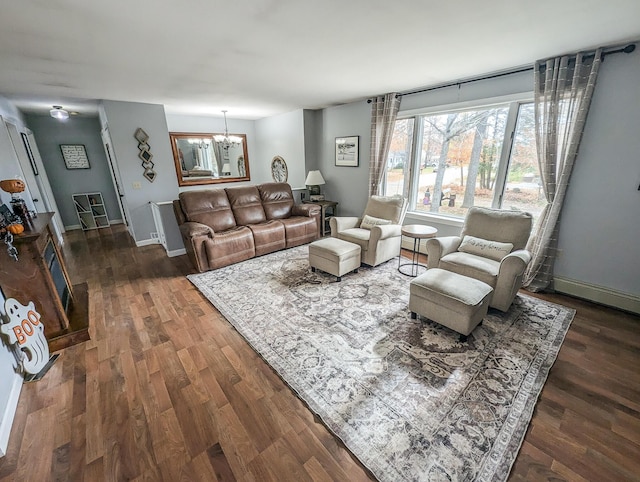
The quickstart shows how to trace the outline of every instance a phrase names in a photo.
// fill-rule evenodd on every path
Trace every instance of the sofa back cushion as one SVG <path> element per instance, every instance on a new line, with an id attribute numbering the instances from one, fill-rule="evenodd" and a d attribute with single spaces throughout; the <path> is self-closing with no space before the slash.
<path id="1" fill-rule="evenodd" d="M 405 213 L 406 205 L 406 200 L 401 196 L 389 196 L 387 197 L 372 195 L 368 201 L 364 214 L 379 219 L 391 221 L 391 224 L 401 224 Z"/>
<path id="2" fill-rule="evenodd" d="M 286 183 L 266 183 L 258 186 L 258 187 L 267 220 L 290 218 L 294 204 L 293 196 L 290 185 Z"/>
<path id="3" fill-rule="evenodd" d="M 531 214 L 527 212 L 507 210 L 501 210 L 479 207 L 471 207 L 466 215 L 465 222 L 463 226 L 461 236 L 471 236 L 487 240 L 513 244 L 513 249 L 516 250 L 525 248 L 532 230 L 533 218 Z"/>
<path id="4" fill-rule="evenodd" d="M 240 187 L 226 188 L 227 195 L 237 224 L 242 226 L 251 224 L 255 224 L 266 221 L 265 212 L 262 205 L 260 194 L 257 186 L 242 186 Z"/>
<path id="5" fill-rule="evenodd" d="M 188 221 L 201 223 L 210 227 L 215 231 L 224 231 L 232 228 L 236 226 L 236 222 L 226 193 L 224 189 L 210 189 L 203 190 L 183 192 L 179 194 L 179 201 L 185 216 Z"/>

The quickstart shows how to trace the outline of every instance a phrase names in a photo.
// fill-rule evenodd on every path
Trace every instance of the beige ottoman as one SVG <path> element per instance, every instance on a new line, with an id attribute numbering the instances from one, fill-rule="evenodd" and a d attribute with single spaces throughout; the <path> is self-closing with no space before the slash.
<path id="1" fill-rule="evenodd" d="M 309 263 L 314 273 L 318 269 L 333 275 L 337 277 L 337 281 L 341 281 L 341 276 L 352 271 L 357 272 L 360 266 L 360 253 L 361 249 L 359 245 L 335 238 L 325 238 L 315 241 L 309 245 Z"/>
<path id="2" fill-rule="evenodd" d="M 414 320 L 418 314 L 449 328 L 461 334 L 460 341 L 466 341 L 467 337 L 482 320 L 487 313 L 493 290 L 489 285 L 475 279 L 437 268 L 433 268 L 416 278 L 410 284 L 410 290 L 409 309 Z"/>

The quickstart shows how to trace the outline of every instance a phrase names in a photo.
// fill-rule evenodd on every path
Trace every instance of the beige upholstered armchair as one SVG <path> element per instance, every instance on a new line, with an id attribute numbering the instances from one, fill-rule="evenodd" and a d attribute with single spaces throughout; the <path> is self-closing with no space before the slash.
<path id="1" fill-rule="evenodd" d="M 527 212 L 499 210 L 477 207 L 471 207 L 468 212 L 460 236 L 433 238 L 427 241 L 428 268 L 439 268 L 482 281 L 495 289 L 489 305 L 501 311 L 507 311 L 521 286 L 524 272 L 531 258 L 531 254 L 525 248 L 532 229 L 532 215 Z"/>
<path id="2" fill-rule="evenodd" d="M 406 209 L 406 199 L 400 196 L 383 197 L 379 196 L 373 196 L 369 199 L 362 218 L 352 217 L 335 217 L 330 219 L 331 236 L 340 239 L 357 244 L 361 247 L 361 262 L 371 266 L 375 266 L 397 256 L 400 250 L 401 236 L 401 226 Z"/>

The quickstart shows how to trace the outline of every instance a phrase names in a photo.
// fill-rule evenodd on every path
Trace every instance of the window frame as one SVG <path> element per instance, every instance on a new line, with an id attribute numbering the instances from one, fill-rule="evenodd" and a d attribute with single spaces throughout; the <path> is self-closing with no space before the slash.
<path id="1" fill-rule="evenodd" d="M 496 174 L 494 195 L 492 201 L 492 208 L 501 209 L 502 202 L 506 185 L 508 169 L 512 151 L 520 106 L 534 102 L 534 92 L 527 92 L 516 94 L 440 105 L 402 111 L 398 113 L 396 121 L 413 118 L 414 122 L 412 143 L 409 157 L 410 161 L 408 172 L 409 179 L 405 181 L 405 192 L 408 192 L 408 216 L 412 217 L 436 220 L 440 222 L 450 221 L 456 225 L 461 225 L 465 217 L 442 213 L 430 213 L 410 208 L 417 205 L 419 176 L 415 175 L 417 167 L 419 173 L 420 154 L 421 150 L 416 148 L 422 144 L 424 129 L 424 117 L 479 109 L 488 109 L 500 106 L 508 106 L 508 113 L 500 156 Z"/>

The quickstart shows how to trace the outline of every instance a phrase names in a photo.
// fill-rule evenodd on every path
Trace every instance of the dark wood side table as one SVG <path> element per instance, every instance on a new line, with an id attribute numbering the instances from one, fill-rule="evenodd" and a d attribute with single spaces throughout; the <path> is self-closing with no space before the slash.
<path id="1" fill-rule="evenodd" d="M 427 269 L 427 266 L 419 263 L 419 249 L 421 240 L 435 237 L 438 231 L 437 228 L 424 225 L 406 225 L 401 227 L 401 235 L 412 238 L 414 242 L 412 257 L 412 262 L 401 264 L 401 255 L 399 255 L 398 271 L 408 276 L 416 277 L 420 267 Z M 401 268 L 405 266 L 410 266 L 410 273 L 404 272 Z"/>
<path id="2" fill-rule="evenodd" d="M 0 247 L 0 284 L 6 298 L 14 298 L 25 306 L 30 300 L 34 302 L 36 310 L 41 315 L 50 351 L 53 352 L 89 339 L 88 326 L 88 292 L 86 283 L 72 285 L 63 258 L 55 243 L 49 225 L 54 213 L 40 213 L 26 226 L 24 232 L 14 236 L 14 244 L 18 251 L 18 262 L 10 258 L 3 243 Z"/>
<path id="3" fill-rule="evenodd" d="M 321 206 L 321 221 L 322 231 L 321 235 L 325 236 L 330 233 L 330 228 L 329 221 L 332 217 L 337 216 L 337 208 L 338 202 L 330 201 L 326 200 L 322 201 L 315 201 L 305 200 L 302 204 L 313 204 Z"/>

